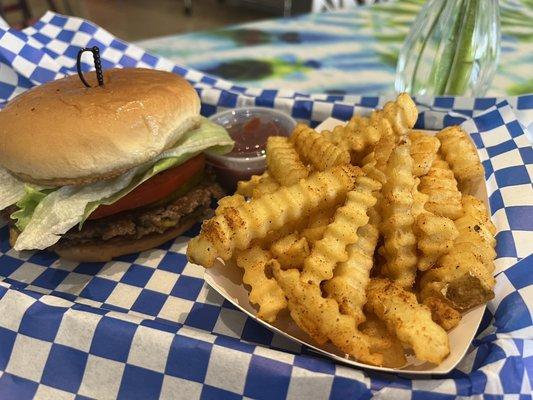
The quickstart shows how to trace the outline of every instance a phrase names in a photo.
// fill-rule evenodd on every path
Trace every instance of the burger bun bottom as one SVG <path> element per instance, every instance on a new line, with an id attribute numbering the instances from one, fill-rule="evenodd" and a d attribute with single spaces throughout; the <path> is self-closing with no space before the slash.
<path id="1" fill-rule="evenodd" d="M 48 249 L 53 251 L 59 255 L 62 259 L 79 262 L 106 262 L 123 255 L 140 252 L 154 248 L 166 242 L 179 236 L 183 233 L 191 228 L 199 219 L 191 215 L 184 218 L 180 221 L 180 224 L 161 233 L 147 235 L 138 239 L 124 238 L 119 238 L 107 241 L 62 245 L 55 245 Z M 13 245 L 19 233 L 16 229 L 10 228 L 10 243 Z"/>

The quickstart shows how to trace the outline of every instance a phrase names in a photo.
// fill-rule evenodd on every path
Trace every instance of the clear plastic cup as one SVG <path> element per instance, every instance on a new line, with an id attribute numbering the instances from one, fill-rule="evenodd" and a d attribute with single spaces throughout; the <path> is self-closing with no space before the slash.
<path id="1" fill-rule="evenodd" d="M 267 136 L 278 135 L 289 136 L 296 125 L 296 121 L 290 116 L 280 111 L 268 108 L 258 107 L 245 107 L 225 111 L 215 114 L 209 118 L 213 122 L 226 128 L 232 137 L 238 139 L 239 134 L 232 134 L 232 129 L 256 118 L 259 119 L 260 124 L 268 124 L 262 126 L 267 126 L 271 123 L 276 126 L 276 130 L 270 135 L 258 134 L 261 130 L 245 132 L 245 135 L 253 135 L 257 133 L 257 144 L 266 145 Z M 243 180 L 248 180 L 253 175 L 258 175 L 263 173 L 266 167 L 266 156 L 264 151 L 257 155 L 241 154 L 231 154 L 222 155 L 206 152 L 206 163 L 211 166 L 216 175 L 218 182 L 230 193 L 234 192 L 238 181 Z"/>

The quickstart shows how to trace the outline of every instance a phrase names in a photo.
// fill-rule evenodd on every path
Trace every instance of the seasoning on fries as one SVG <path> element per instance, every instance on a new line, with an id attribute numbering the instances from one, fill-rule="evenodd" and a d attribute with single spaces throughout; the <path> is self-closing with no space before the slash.
<path id="1" fill-rule="evenodd" d="M 329 341 L 348 356 L 365 363 L 400 368 L 406 363 L 406 350 L 410 348 L 419 360 L 439 364 L 449 355 L 451 349 L 446 331 L 460 324 L 461 313 L 493 298 L 494 285 L 495 229 L 483 203 L 468 192 L 483 173 L 475 148 L 459 127 L 446 128 L 435 136 L 412 130 L 418 115 L 414 102 L 406 93 L 401 95 L 367 117 L 354 116 L 348 123 L 321 134 L 302 124 L 298 124 L 290 138 L 270 137 L 267 146 L 267 172 L 238 185 L 237 193 L 220 200 L 215 217 L 204 222 L 200 234 L 190 241 L 187 252 L 190 261 L 210 268 L 217 259 L 234 262 L 244 270 L 243 283 L 250 289 L 249 300 L 258 307 L 258 317 L 272 324 L 285 308 L 296 324 L 321 346 Z"/>

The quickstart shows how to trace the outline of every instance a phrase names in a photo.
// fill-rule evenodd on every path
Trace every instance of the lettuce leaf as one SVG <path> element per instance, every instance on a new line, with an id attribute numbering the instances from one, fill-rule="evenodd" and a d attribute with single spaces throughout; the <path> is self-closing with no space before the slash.
<path id="1" fill-rule="evenodd" d="M 0 168 L 0 211 L 14 204 L 22 198 L 25 194 L 25 184 L 11 175 L 6 169 Z"/>
<path id="2" fill-rule="evenodd" d="M 42 200 L 55 189 L 43 189 L 35 185 L 25 184 L 24 186 L 25 194 L 16 204 L 19 209 L 11 215 L 11 218 L 17 221 L 15 224 L 20 231 L 24 230 L 30 221 L 35 209 Z"/>
<path id="3" fill-rule="evenodd" d="M 89 184 L 79 187 L 65 186 L 46 194 L 36 205 L 30 200 L 19 202 L 23 207 L 18 211 L 26 223 L 14 246 L 15 250 L 36 249 L 43 249 L 51 246 L 57 242 L 63 234 L 76 225 L 83 223 L 88 216 L 100 205 L 113 203 L 130 192 L 142 183 L 156 174 L 170 168 L 178 165 L 206 150 L 221 154 L 228 152 L 233 148 L 233 142 L 225 129 L 203 118 L 200 127 L 185 134 L 174 147 L 165 151 L 149 163 L 130 170 L 125 174 L 111 180 Z"/>
<path id="4" fill-rule="evenodd" d="M 87 206 L 80 224 L 80 230 L 83 223 L 87 218 L 98 206 L 112 204 L 130 192 L 142 183 L 158 173 L 183 163 L 189 159 L 208 149 L 210 153 L 224 154 L 232 150 L 234 142 L 229 136 L 224 128 L 211 122 L 206 119 L 202 119 L 202 123 L 200 127 L 185 134 L 177 145 L 159 155 L 147 170 L 134 177 L 131 183 L 123 189 L 109 197 L 90 203 Z"/>

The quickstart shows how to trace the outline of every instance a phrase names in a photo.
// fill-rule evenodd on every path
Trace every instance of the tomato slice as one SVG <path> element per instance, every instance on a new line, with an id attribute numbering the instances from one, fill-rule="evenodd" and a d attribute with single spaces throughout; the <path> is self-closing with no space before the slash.
<path id="1" fill-rule="evenodd" d="M 180 165 L 161 172 L 144 182 L 129 193 L 112 204 L 99 206 L 87 219 L 97 219 L 109 216 L 124 211 L 144 206 L 158 201 L 167 197 L 192 178 L 196 174 L 204 169 L 205 165 L 205 158 L 203 154 L 200 154 Z"/>

